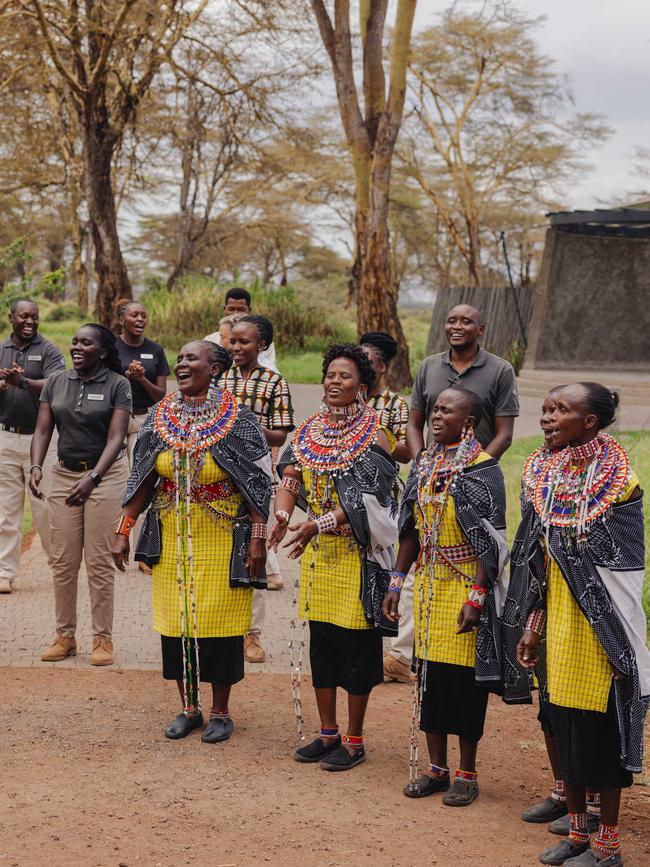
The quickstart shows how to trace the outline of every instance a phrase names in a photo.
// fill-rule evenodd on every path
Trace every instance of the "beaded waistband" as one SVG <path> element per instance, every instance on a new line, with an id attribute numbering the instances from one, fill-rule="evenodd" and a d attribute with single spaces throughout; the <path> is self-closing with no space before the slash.
<path id="1" fill-rule="evenodd" d="M 191 502 L 200 503 L 204 503 L 219 500 L 226 500 L 238 492 L 236 485 L 230 479 L 205 485 L 197 484 L 191 484 L 190 495 Z M 176 491 L 176 485 L 170 480 L 166 479 L 161 482 L 159 492 L 166 498 L 175 497 Z"/>

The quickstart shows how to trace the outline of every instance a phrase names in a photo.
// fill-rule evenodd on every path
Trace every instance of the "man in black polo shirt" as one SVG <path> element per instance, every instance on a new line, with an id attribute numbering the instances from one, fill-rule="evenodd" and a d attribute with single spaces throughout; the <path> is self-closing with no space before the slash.
<path id="1" fill-rule="evenodd" d="M 49 559 L 49 522 L 44 502 L 33 497 L 28 487 L 30 472 L 30 445 L 38 414 L 39 398 L 44 382 L 50 374 L 65 367 L 62 353 L 51 343 L 38 334 L 39 307 L 31 300 L 18 300 L 12 304 L 9 315 L 12 331 L 11 336 L 0 344 L 0 593 L 10 593 L 16 578 L 20 556 L 25 488 L 29 492 L 33 518 L 46 553 Z"/>
<path id="2" fill-rule="evenodd" d="M 479 344 L 485 326 L 479 311 L 471 305 L 458 305 L 449 312 L 445 325 L 445 333 L 450 348 L 445 352 L 425 358 L 420 367 L 413 387 L 407 432 L 407 443 L 413 457 L 425 446 L 424 425 L 429 422 L 436 399 L 441 392 L 454 384 L 475 392 L 483 401 L 483 416 L 474 433 L 485 450 L 498 460 L 511 444 L 515 418 L 519 413 L 519 403 L 514 370 L 507 361 L 482 349 Z M 413 641 L 412 574 L 401 591 L 401 615 L 399 637 L 392 642 L 391 650 L 384 658 L 384 673 L 386 678 L 406 682 L 411 679 L 411 662 Z M 432 440 L 428 431 L 427 444 Z"/>

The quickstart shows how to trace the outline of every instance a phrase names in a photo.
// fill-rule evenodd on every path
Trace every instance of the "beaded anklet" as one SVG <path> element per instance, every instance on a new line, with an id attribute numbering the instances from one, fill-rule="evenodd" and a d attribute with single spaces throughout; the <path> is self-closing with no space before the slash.
<path id="1" fill-rule="evenodd" d="M 570 829 L 568 838 L 570 842 L 582 844 L 588 841 L 590 836 L 587 825 L 587 813 L 585 811 L 577 813 L 569 813 L 570 823 Z"/>
<path id="2" fill-rule="evenodd" d="M 364 741 L 363 736 L 356 736 L 344 735 L 342 738 L 342 742 L 344 745 L 353 747 L 355 749 L 361 749 L 364 745 Z"/>
<path id="3" fill-rule="evenodd" d="M 458 769 L 455 772 L 455 779 L 461 779 L 468 782 L 477 782 L 478 772 L 471 772 Z"/>
<path id="4" fill-rule="evenodd" d="M 430 765 L 431 772 L 433 776 L 438 777 L 448 776 L 450 772 L 450 767 L 444 767 L 438 766 L 432 763 Z"/>
<path id="5" fill-rule="evenodd" d="M 215 712 L 211 710 L 210 715 L 210 719 L 223 719 L 225 720 L 230 719 L 230 714 L 228 710 L 224 712 Z"/>
<path id="6" fill-rule="evenodd" d="M 593 848 L 597 853 L 604 854 L 607 858 L 617 854 L 620 849 L 619 825 L 606 825 L 601 822 L 599 827 L 599 831 L 597 837 L 593 843 Z"/>
<path id="7" fill-rule="evenodd" d="M 564 803 L 566 802 L 566 798 L 563 780 L 555 780 L 555 786 L 551 791 L 550 795 L 553 800 L 557 802 Z"/>
<path id="8" fill-rule="evenodd" d="M 325 728 L 321 727 L 319 735 L 322 739 L 324 737 L 327 738 L 333 738 L 338 736 L 339 732 L 339 726 L 329 728 Z"/>

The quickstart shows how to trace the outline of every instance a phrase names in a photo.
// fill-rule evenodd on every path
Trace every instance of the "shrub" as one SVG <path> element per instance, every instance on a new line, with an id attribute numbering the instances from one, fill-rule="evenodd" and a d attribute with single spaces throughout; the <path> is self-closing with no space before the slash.
<path id="1" fill-rule="evenodd" d="M 63 303 L 59 303 L 46 313 L 45 320 L 48 322 L 60 322 L 70 320 L 77 320 L 80 315 L 80 311 L 78 305 L 72 302 L 67 302 Z"/>
<path id="2" fill-rule="evenodd" d="M 141 298 L 147 307 L 150 323 L 148 331 L 153 339 L 159 342 L 167 349 L 175 351 L 188 340 L 200 338 L 216 330 L 222 316 L 225 293 L 231 284 L 217 284 L 205 277 L 189 276 L 179 283 L 173 292 L 152 283 Z M 276 347 L 281 352 L 323 351 L 331 342 L 355 340 L 354 326 L 342 316 L 329 313 L 326 308 L 314 303 L 305 303 L 299 299 L 291 286 L 264 288 L 256 281 L 246 287 L 253 297 L 253 311 L 266 316 L 273 322 Z"/>

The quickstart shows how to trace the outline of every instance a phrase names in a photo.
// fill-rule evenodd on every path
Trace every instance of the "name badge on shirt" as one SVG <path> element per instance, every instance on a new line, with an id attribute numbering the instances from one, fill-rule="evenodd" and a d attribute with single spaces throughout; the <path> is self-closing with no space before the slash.
<path id="1" fill-rule="evenodd" d="M 42 360 L 42 356 L 40 355 L 29 355 L 27 358 L 28 361 L 40 361 Z"/>
<path id="2" fill-rule="evenodd" d="M 103 401 L 104 399 L 104 394 L 94 394 L 88 393 L 87 396 L 88 400 L 96 400 Z"/>
<path id="3" fill-rule="evenodd" d="M 141 353 L 140 358 L 143 359 L 148 359 L 153 360 L 154 357 L 153 354 L 143 353 Z"/>

